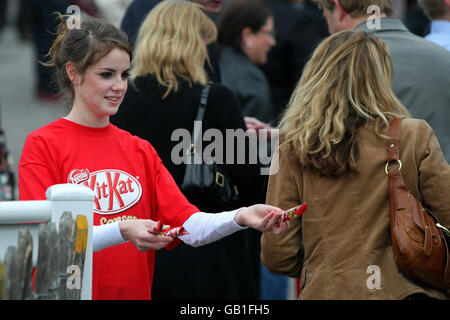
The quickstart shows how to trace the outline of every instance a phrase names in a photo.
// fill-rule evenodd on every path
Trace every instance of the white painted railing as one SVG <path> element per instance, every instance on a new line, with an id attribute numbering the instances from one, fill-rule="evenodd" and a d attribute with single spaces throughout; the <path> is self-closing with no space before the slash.
<path id="1" fill-rule="evenodd" d="M 24 223 L 29 229 L 33 239 L 33 263 L 35 264 L 37 260 L 38 244 L 38 231 L 39 223 L 54 222 L 58 230 L 59 226 L 59 219 L 64 212 L 69 211 L 75 216 L 80 215 L 86 216 L 89 225 L 85 260 L 82 276 L 82 286 L 81 299 L 89 301 L 92 297 L 92 254 L 93 250 L 92 241 L 93 210 L 94 204 L 94 192 L 89 188 L 84 186 L 71 184 L 61 184 L 50 187 L 46 192 L 46 196 L 47 200 L 41 201 L 14 201 L 0 202 L 0 261 L 4 258 L 6 251 L 9 246 L 17 246 L 18 234 L 19 229 L 24 227 Z"/>

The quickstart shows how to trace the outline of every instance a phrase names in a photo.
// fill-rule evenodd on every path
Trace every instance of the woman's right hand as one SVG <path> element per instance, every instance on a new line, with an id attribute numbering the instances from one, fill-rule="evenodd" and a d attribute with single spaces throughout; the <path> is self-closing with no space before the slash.
<path id="1" fill-rule="evenodd" d="M 242 226 L 247 226 L 262 232 L 271 232 L 275 234 L 280 234 L 284 232 L 288 229 L 290 225 L 290 221 L 280 221 L 280 218 L 283 213 L 283 211 L 279 208 L 263 204 L 258 204 L 239 210 L 235 217 L 235 222 Z"/>
<path id="2" fill-rule="evenodd" d="M 143 252 L 151 249 L 155 250 L 159 250 L 167 246 L 173 239 L 172 237 L 168 237 L 155 234 L 155 230 L 157 225 L 157 222 L 150 220 L 139 219 L 137 220 L 128 220 L 119 222 L 119 228 L 121 233 L 124 240 L 129 241 L 140 251 Z M 162 228 L 167 229 L 167 226 Z"/>

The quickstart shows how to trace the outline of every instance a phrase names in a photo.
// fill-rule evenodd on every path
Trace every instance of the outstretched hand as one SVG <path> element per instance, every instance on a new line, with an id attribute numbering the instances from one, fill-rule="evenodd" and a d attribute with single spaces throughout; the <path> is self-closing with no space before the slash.
<path id="1" fill-rule="evenodd" d="M 159 226 L 157 226 L 157 222 L 150 220 L 139 219 L 137 220 L 128 220 L 119 222 L 119 227 L 123 238 L 130 241 L 139 251 L 143 252 L 151 249 L 155 250 L 159 250 L 167 246 L 174 238 L 165 236 L 158 235 L 155 231 Z M 168 227 L 164 227 L 164 229 Z"/>
<path id="2" fill-rule="evenodd" d="M 247 226 L 263 232 L 271 231 L 275 234 L 279 234 L 287 230 L 290 226 L 289 221 L 279 222 L 280 218 L 283 212 L 282 210 L 276 207 L 271 206 L 262 204 L 257 204 L 243 209 L 239 211 L 235 218 L 235 220 L 239 225 L 243 226 Z"/>

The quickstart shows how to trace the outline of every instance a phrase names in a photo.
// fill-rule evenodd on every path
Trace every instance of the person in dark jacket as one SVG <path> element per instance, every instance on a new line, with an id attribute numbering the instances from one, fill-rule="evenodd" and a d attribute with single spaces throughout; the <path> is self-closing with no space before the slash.
<path id="1" fill-rule="evenodd" d="M 193 131 L 194 121 L 198 108 L 202 89 L 209 81 L 203 66 L 207 57 L 206 44 L 215 41 L 217 31 L 212 20 L 207 17 L 198 4 L 183 0 L 167 0 L 158 4 L 144 21 L 137 37 L 135 55 L 132 62 L 131 77 L 132 83 L 116 116 L 111 119 L 117 126 L 151 142 L 179 187 L 182 183 L 185 170 L 184 163 L 176 164 L 178 155 L 173 152 L 179 142 L 172 138 L 175 130 Z M 258 280 L 252 272 L 252 263 L 247 241 L 247 233 L 243 232 L 195 250 L 187 246 L 181 245 L 169 252 L 157 251 L 152 297 L 154 300 L 169 299 L 258 299 L 257 284 Z M 260 188 L 260 166 L 256 164 L 236 164 L 228 159 L 230 149 L 225 147 L 227 129 L 236 132 L 244 132 L 246 128 L 238 102 L 231 91 L 222 85 L 212 83 L 202 126 L 205 135 L 209 128 L 224 137 L 221 149 L 226 168 L 238 190 L 244 206 L 253 203 L 265 195 Z M 194 203 L 201 210 L 205 210 L 203 202 Z M 180 16 L 183 16 L 183 23 L 177 24 Z M 203 144 L 206 148 L 210 144 L 205 140 Z M 236 152 L 235 157 L 241 155 Z"/>
<path id="2" fill-rule="evenodd" d="M 238 98 L 241 105 L 244 116 L 256 118 L 265 123 L 271 123 L 274 119 L 274 115 L 271 94 L 267 78 L 259 67 L 267 62 L 267 54 L 276 43 L 274 35 L 274 24 L 273 15 L 269 7 L 261 1 L 243 0 L 233 0 L 226 5 L 217 18 L 218 30 L 218 41 L 220 48 L 220 59 L 219 65 L 222 77 L 222 83 L 231 88 Z"/>

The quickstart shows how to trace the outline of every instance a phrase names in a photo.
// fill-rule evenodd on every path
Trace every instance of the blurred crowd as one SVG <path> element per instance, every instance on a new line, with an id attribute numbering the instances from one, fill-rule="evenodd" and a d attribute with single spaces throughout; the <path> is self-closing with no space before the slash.
<path id="1" fill-rule="evenodd" d="M 286 105 L 305 64 L 316 45 L 329 34 L 327 28 L 326 22 L 316 4 L 311 0 L 266 0 L 266 5 L 270 8 L 274 23 L 273 28 L 274 39 L 273 44 L 268 44 L 269 49 L 262 49 L 267 51 L 267 61 L 257 64 L 258 68 L 262 70 L 270 87 L 269 100 L 265 99 L 264 108 L 269 110 L 259 112 L 267 113 L 261 120 L 274 123 Z M 32 41 L 36 51 L 36 61 L 35 65 L 37 77 L 36 96 L 40 99 L 55 100 L 57 91 L 51 79 L 51 70 L 42 67 L 38 62 L 43 60 L 53 40 L 50 32 L 55 30 L 56 22 L 52 13 L 57 12 L 72 14 L 67 9 L 72 5 L 77 5 L 83 12 L 96 17 L 100 17 L 118 27 L 122 26 L 125 31 L 134 28 L 133 32 L 137 32 L 140 20 L 123 19 L 127 9 L 129 17 L 139 14 L 139 19 L 143 20 L 148 9 L 155 5 L 159 0 L 151 0 L 143 1 L 128 8 L 132 0 L 20 0 L 14 17 L 9 17 L 10 21 L 15 27 L 21 40 L 26 41 Z M 394 15 L 400 18 L 411 32 L 422 37 L 426 36 L 430 30 L 430 20 L 419 5 L 416 0 L 393 0 L 393 4 L 395 8 Z M 0 33 L 7 21 L 8 5 L 9 0 L 0 0 Z M 219 12 L 209 12 L 210 17 L 215 19 Z M 225 74 L 224 80 L 226 84 L 231 85 Z M 129 34 L 131 44 L 135 34 Z M 224 5 L 231 1 L 225 0 Z"/>

